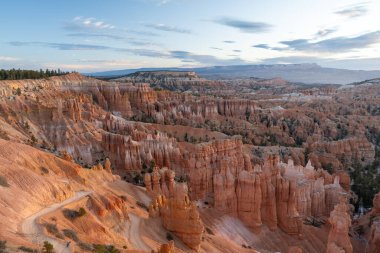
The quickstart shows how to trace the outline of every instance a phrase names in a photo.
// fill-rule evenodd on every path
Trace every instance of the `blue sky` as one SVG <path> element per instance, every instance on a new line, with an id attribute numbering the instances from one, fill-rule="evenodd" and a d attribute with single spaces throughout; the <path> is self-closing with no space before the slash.
<path id="1" fill-rule="evenodd" d="M 183 67 L 246 64 L 265 64 L 314 62 L 323 66 L 354 69 L 380 69 L 380 1 L 322 0 L 291 0 L 287 1 L 275 0 L 258 1 L 254 0 L 77 0 L 54 1 L 49 0 L 4 0 L 1 5 L 0 26 L 2 32 L 0 38 L 0 68 L 25 68 L 29 69 L 56 68 L 89 72 L 116 69 L 147 67 Z"/>

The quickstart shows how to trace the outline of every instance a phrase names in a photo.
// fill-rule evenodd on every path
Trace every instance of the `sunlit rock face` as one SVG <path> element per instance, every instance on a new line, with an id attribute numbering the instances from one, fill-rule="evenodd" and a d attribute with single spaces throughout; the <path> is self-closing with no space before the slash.
<path id="1" fill-rule="evenodd" d="M 349 230 L 351 226 L 351 218 L 348 212 L 349 210 L 347 203 L 346 197 L 341 197 L 339 204 L 335 205 L 334 210 L 331 212 L 329 220 L 328 220 L 331 225 L 329 236 L 328 235 L 327 253 L 334 253 L 338 252 L 351 253 L 353 252 L 353 248 L 351 243 L 349 234 Z"/>
<path id="2" fill-rule="evenodd" d="M 151 217 L 161 217 L 163 225 L 166 229 L 174 233 L 188 246 L 193 249 L 198 249 L 199 247 L 204 229 L 203 223 L 199 216 L 198 210 L 195 202 L 191 202 L 188 195 L 187 185 L 184 183 L 176 183 L 174 180 L 175 175 L 173 171 L 166 168 L 159 169 L 158 167 L 155 167 L 152 173 L 145 173 L 144 180 L 148 194 L 152 197 L 152 202 L 149 207 L 149 213 Z"/>

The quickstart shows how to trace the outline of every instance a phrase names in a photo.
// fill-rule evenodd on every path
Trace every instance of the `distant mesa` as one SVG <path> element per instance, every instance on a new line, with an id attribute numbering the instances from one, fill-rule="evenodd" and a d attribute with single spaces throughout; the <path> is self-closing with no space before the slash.
<path id="1" fill-rule="evenodd" d="M 252 77 L 265 78 L 269 79 L 271 78 L 280 77 L 291 82 L 298 82 L 308 84 L 346 84 L 355 82 L 359 82 L 380 77 L 380 70 L 367 71 L 342 69 L 322 67 L 314 63 L 306 63 L 302 64 L 285 64 L 263 65 L 241 65 L 219 66 L 192 68 L 152 68 L 130 69 L 91 73 L 85 74 L 94 77 L 123 77 L 136 72 L 148 72 L 152 73 L 156 71 L 162 72 L 165 71 L 182 73 L 185 72 L 195 72 L 201 77 L 211 79 L 249 78 Z"/>

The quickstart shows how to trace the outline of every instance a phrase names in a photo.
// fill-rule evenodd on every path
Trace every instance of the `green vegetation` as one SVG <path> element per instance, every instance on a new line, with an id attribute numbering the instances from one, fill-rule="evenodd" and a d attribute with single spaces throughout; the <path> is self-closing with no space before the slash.
<path id="1" fill-rule="evenodd" d="M 356 210 L 358 209 L 360 204 L 362 203 L 364 207 L 368 208 L 372 206 L 373 196 L 380 191 L 380 175 L 378 174 L 379 160 L 375 160 L 371 165 L 363 166 L 359 161 L 355 161 L 353 165 L 350 169 L 350 174 L 353 184 L 351 188 L 358 196 L 359 201 L 355 205 Z"/>
<path id="2" fill-rule="evenodd" d="M 174 240 L 174 238 L 172 234 L 168 232 L 167 231 L 166 238 L 169 242 L 170 241 Z"/>
<path id="3" fill-rule="evenodd" d="M 70 72 L 64 72 L 59 69 L 57 70 L 52 70 L 46 69 L 45 71 L 41 69 L 39 71 L 31 70 L 11 69 L 10 70 L 0 69 L 0 80 L 11 80 L 30 79 L 34 79 L 45 78 L 53 76 L 58 76 L 67 74 Z M 21 95 L 21 91 L 20 89 L 20 93 Z"/>
<path id="4" fill-rule="evenodd" d="M 85 209 L 81 207 L 78 211 L 69 209 L 65 209 L 62 211 L 64 216 L 68 219 L 73 220 L 77 218 L 79 218 L 83 216 L 87 213 Z"/>
<path id="5" fill-rule="evenodd" d="M 0 239 L 0 253 L 7 253 L 6 249 L 6 245 L 7 241 L 3 240 L 5 241 L 1 241 Z"/>
<path id="6" fill-rule="evenodd" d="M 45 167 L 41 166 L 43 167 L 40 167 L 41 174 L 45 174 L 43 175 L 48 174 L 49 174 L 49 170 Z"/>
<path id="7" fill-rule="evenodd" d="M 7 183 L 7 179 L 3 176 L 0 175 L 0 186 L 7 187 L 9 187 L 10 186 L 8 182 Z"/>
<path id="8" fill-rule="evenodd" d="M 44 243 L 41 251 L 43 252 L 41 253 L 55 253 L 53 245 L 47 241 L 44 241 Z"/>
<path id="9" fill-rule="evenodd" d="M 49 233 L 60 239 L 64 239 L 64 236 L 63 235 L 59 230 L 56 225 L 57 224 L 47 223 L 46 223 L 42 225 L 46 226 L 45 227 L 48 233 Z"/>
<path id="10" fill-rule="evenodd" d="M 68 238 L 69 238 L 76 242 L 79 242 L 79 239 L 75 231 L 74 231 L 70 229 L 64 229 L 62 230 L 64 235 Z"/>
<path id="11" fill-rule="evenodd" d="M 136 205 L 137 205 L 142 208 L 146 210 L 148 210 L 148 207 L 143 203 L 139 201 L 136 201 Z"/>
<path id="12" fill-rule="evenodd" d="M 105 245 L 95 244 L 94 243 L 92 252 L 95 253 L 120 253 L 120 250 L 119 250 L 112 245 Z"/>
<path id="13" fill-rule="evenodd" d="M 87 243 L 82 242 L 78 242 L 77 245 L 79 247 L 83 250 L 86 251 L 92 251 L 93 249 L 92 245 Z"/>
<path id="14" fill-rule="evenodd" d="M 18 249 L 21 251 L 29 253 L 38 253 L 38 250 L 36 249 L 31 248 L 24 246 L 20 246 Z"/>

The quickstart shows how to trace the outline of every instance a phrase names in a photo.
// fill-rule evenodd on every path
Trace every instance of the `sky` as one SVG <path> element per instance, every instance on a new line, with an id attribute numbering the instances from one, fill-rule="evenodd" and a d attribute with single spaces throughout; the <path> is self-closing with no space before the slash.
<path id="1" fill-rule="evenodd" d="M 87 72 L 148 67 L 162 68 L 169 67 L 192 67 L 255 64 L 317 63 L 322 66 L 340 68 L 370 70 L 380 69 L 380 1 L 329 0 L 196 0 L 49 0 L 5 0 L 1 2 L 0 29 L 0 68 L 44 69 L 49 68 Z"/>

